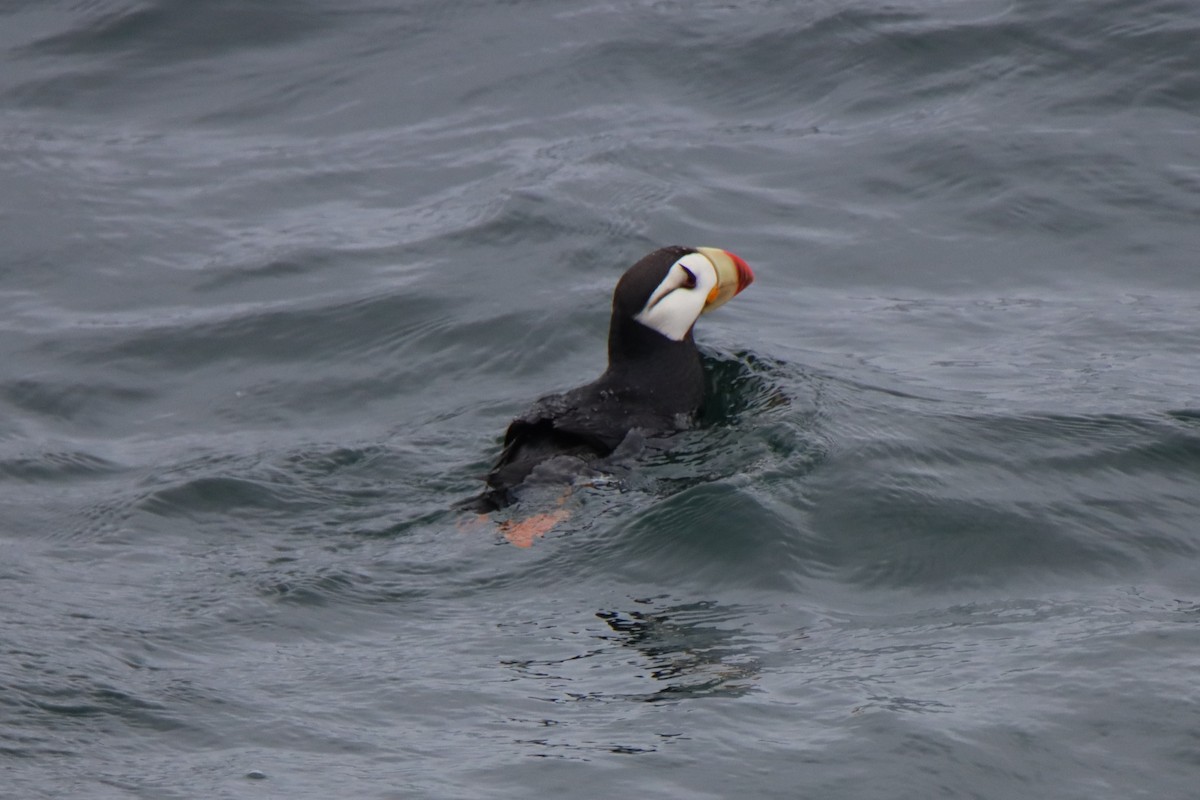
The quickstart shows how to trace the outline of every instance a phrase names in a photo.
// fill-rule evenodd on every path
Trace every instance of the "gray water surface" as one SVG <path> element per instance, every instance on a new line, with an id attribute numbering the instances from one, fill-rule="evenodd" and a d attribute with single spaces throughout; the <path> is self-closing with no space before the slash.
<path id="1" fill-rule="evenodd" d="M 0 790 L 19 798 L 529 798 L 1185 798 L 1200 784 L 1200 263 L 1200 15 L 1186 2 L 1102 2 L 461 2 L 11 1 L 0 8 Z M 757 283 L 697 326 L 710 377 L 705 419 L 619 476 L 576 487 L 561 507 L 567 517 L 527 549 L 508 544 L 501 523 L 455 512 L 495 456 L 506 423 L 536 397 L 593 379 L 602 369 L 610 292 L 622 270 L 646 252 L 665 243 L 724 246 L 754 266 Z M 549 497 L 512 514 L 557 510 Z"/>

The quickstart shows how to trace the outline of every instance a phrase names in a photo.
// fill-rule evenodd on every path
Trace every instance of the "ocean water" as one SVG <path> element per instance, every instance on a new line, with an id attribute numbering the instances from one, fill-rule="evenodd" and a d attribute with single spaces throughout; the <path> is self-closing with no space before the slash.
<path id="1" fill-rule="evenodd" d="M 1200 16 L 1194 3 L 1147 0 L 821 2 L 214 0 L 8 0 L 0 13 L 0 795 L 16 798 L 597 798 L 1187 798 L 1200 782 Z M 506 423 L 536 397 L 593 379 L 603 368 L 609 297 L 618 275 L 645 252 L 666 243 L 724 246 L 752 264 L 757 283 L 697 326 L 711 382 L 704 422 L 612 478 L 575 487 L 555 528 L 525 549 L 507 542 L 505 520 L 560 508 L 551 499 L 482 521 L 453 510 L 495 458 Z"/>

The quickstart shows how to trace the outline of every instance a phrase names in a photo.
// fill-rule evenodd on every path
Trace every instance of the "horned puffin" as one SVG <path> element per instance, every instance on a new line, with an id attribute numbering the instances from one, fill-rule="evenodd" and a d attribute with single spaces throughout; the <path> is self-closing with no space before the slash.
<path id="1" fill-rule="evenodd" d="M 755 277 L 744 259 L 719 248 L 670 246 L 653 251 L 635 263 L 620 278 L 614 290 L 608 340 L 608 368 L 596 381 L 566 392 L 542 397 L 508 426 L 499 458 L 485 477 L 487 488 L 465 505 L 482 514 L 508 507 L 516 500 L 515 492 L 540 465 L 567 458 L 583 465 L 612 455 L 627 438 L 666 434 L 687 427 L 703 406 L 705 390 L 701 358 L 693 338 L 693 325 L 701 314 L 715 309 L 745 289 Z"/>

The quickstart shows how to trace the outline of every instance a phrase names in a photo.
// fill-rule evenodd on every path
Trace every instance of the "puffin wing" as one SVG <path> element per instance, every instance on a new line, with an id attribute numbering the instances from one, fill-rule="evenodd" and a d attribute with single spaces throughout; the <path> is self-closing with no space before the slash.
<path id="1" fill-rule="evenodd" d="M 623 420 L 615 419 L 612 415 L 600 413 L 600 408 L 592 408 L 589 414 L 588 405 L 596 406 L 594 399 L 589 403 L 587 393 L 581 391 L 589 386 L 572 392 L 547 396 L 536 401 L 530 409 L 511 423 L 505 434 L 505 447 L 524 438 L 547 432 L 573 443 L 586 444 L 604 455 L 616 447 L 626 432 Z"/>
<path id="2" fill-rule="evenodd" d="M 663 431 L 678 428 L 659 415 L 638 406 L 630 407 L 615 394 L 599 390 L 596 385 L 588 385 L 564 394 L 551 395 L 540 399 L 522 415 L 512 421 L 505 434 L 503 450 L 485 478 L 488 487 L 475 505 L 476 510 L 489 511 L 505 507 L 514 501 L 510 491 L 523 483 L 539 464 L 560 456 L 574 457 L 585 463 L 610 456 L 626 439 L 632 430 Z"/>
<path id="3" fill-rule="evenodd" d="M 625 431 L 600 423 L 593 417 L 588 415 L 567 395 L 552 395 L 539 400 L 523 415 L 513 420 L 506 431 L 503 449 L 488 477 L 488 483 L 494 487 L 516 485 L 524 479 L 537 463 L 559 455 L 572 455 L 588 459 L 606 456 L 613 451 L 625 435 Z"/>

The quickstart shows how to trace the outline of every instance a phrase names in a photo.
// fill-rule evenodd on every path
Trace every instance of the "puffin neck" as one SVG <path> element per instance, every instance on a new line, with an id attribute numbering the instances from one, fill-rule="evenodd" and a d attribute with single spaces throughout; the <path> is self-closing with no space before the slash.
<path id="1" fill-rule="evenodd" d="M 664 359 L 672 361 L 682 358 L 685 353 L 697 351 L 690 329 L 683 340 L 676 341 L 627 316 L 614 312 L 610 324 L 608 344 L 608 355 L 610 367 L 625 363 L 652 362 Z"/>
<path id="2" fill-rule="evenodd" d="M 702 403 L 704 391 L 703 369 L 699 352 L 690 332 L 682 341 L 675 341 L 631 319 L 620 320 L 614 315 L 609 340 L 609 364 L 601 382 L 628 397 L 635 397 L 662 414 L 694 413 Z"/>

